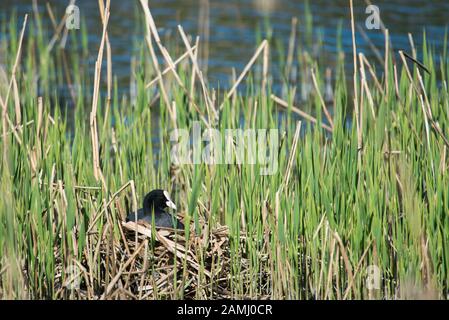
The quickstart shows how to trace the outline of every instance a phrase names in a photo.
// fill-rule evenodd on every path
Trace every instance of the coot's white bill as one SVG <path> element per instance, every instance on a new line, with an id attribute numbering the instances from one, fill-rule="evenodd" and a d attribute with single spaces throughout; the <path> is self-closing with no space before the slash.
<path id="1" fill-rule="evenodd" d="M 163 192 L 165 197 L 166 197 L 167 201 L 166 202 L 167 207 L 171 208 L 175 210 L 177 210 L 176 206 L 173 201 L 172 201 L 168 192 L 164 190 Z"/>

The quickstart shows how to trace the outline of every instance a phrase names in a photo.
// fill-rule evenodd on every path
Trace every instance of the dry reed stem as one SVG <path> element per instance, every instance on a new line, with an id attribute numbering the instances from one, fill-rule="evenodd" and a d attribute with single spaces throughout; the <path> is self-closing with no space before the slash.
<path id="1" fill-rule="evenodd" d="M 47 53 L 50 53 L 54 47 L 54 46 L 56 42 L 60 37 L 61 32 L 65 29 L 65 26 L 67 17 L 67 13 L 65 11 L 64 14 L 61 20 L 61 21 L 55 30 L 55 32 L 52 38 L 47 46 Z M 70 5 L 74 5 L 76 1 L 74 0 L 70 0 L 69 6 Z M 49 6 L 46 7 L 51 11 Z"/>
<path id="2" fill-rule="evenodd" d="M 315 124 L 319 123 L 318 122 L 317 119 L 307 113 L 292 105 L 291 110 L 299 115 L 305 119 Z M 276 96 L 272 94 L 271 99 L 278 104 L 287 109 L 289 108 L 289 103 Z M 333 132 L 333 129 L 327 125 L 323 123 L 320 123 L 321 127 L 331 133 Z"/>
<path id="3" fill-rule="evenodd" d="M 366 77 L 365 68 L 365 63 L 364 65 L 363 60 L 364 56 L 363 53 L 359 53 L 360 70 L 362 85 L 362 90 L 365 90 L 366 96 L 367 94 L 369 104 L 371 109 L 371 113 L 374 120 L 376 120 L 375 110 L 374 109 L 374 103 L 371 92 L 368 86 Z"/>
<path id="4" fill-rule="evenodd" d="M 105 115 L 104 120 L 106 124 L 108 116 L 112 97 L 112 56 L 111 47 L 107 30 L 106 28 L 105 41 L 106 46 L 107 66 L 107 95 Z M 103 25 L 106 21 L 105 12 L 105 7 L 103 1 L 104 0 L 98 0 L 100 11 L 100 13 L 102 20 Z M 111 0 L 106 0 L 109 1 Z"/>
<path id="5" fill-rule="evenodd" d="M 201 85 L 205 103 L 208 112 L 209 118 L 209 123 L 211 119 L 210 117 L 210 113 L 213 112 L 214 118 L 212 119 L 216 120 L 218 118 L 218 114 L 214 107 L 211 99 L 202 73 L 199 68 L 198 62 L 191 49 L 192 47 L 181 25 L 178 25 L 178 30 L 180 34 L 184 44 L 189 53 L 189 55 L 193 65 L 193 72 L 196 72 Z"/>
<path id="6" fill-rule="evenodd" d="M 362 56 L 364 64 L 368 67 L 369 72 L 377 88 L 386 99 L 385 92 L 377 77 L 373 68 L 367 59 L 363 54 Z"/>
<path id="7" fill-rule="evenodd" d="M 97 111 L 100 92 L 101 66 L 102 64 L 103 54 L 106 38 L 107 28 L 109 20 L 110 12 L 110 0 L 107 0 L 106 6 L 104 10 L 103 30 L 102 35 L 100 46 L 95 66 L 94 90 L 93 94 L 92 105 L 92 110 L 90 116 L 91 139 L 92 141 L 93 163 L 94 175 L 97 181 L 101 180 L 103 184 L 104 189 L 107 190 L 107 186 L 100 166 L 99 151 L 99 142 L 97 121 L 97 117 L 96 115 Z"/>
<path id="8" fill-rule="evenodd" d="M 282 192 L 283 189 L 288 186 L 289 181 L 291 172 L 294 162 L 296 155 L 296 151 L 299 139 L 300 132 L 301 126 L 301 121 L 297 121 L 296 124 L 295 134 L 294 135 L 290 154 L 288 162 L 285 176 L 283 181 L 278 191 L 278 192 Z"/>
<path id="9" fill-rule="evenodd" d="M 267 44 L 264 49 L 263 54 L 263 60 L 262 79 L 262 95 L 265 97 L 267 93 L 268 89 L 268 85 L 269 59 L 269 53 L 270 47 L 268 41 Z M 263 99 L 264 102 L 267 100 Z"/>
<path id="10" fill-rule="evenodd" d="M 195 66 L 195 65 L 192 64 L 191 78 L 190 87 L 190 97 L 191 95 L 192 99 L 195 99 L 195 89 L 196 75 L 196 71 L 194 70 Z M 195 49 L 193 55 L 194 55 L 194 59 L 196 62 L 198 58 L 198 54 L 199 38 L 197 35 L 195 42 L 195 45 L 191 48 L 194 49 Z M 189 109 L 190 111 L 192 107 L 192 103 L 189 103 Z M 187 55 L 189 55 L 189 52 L 187 52 Z"/>
<path id="11" fill-rule="evenodd" d="M 312 79 L 315 89 L 317 93 L 324 112 L 326 117 L 329 122 L 331 128 L 333 131 L 334 125 L 334 124 L 331 116 L 327 108 L 321 93 L 316 79 L 315 73 L 313 68 L 311 68 L 311 73 Z"/>
<path id="12" fill-rule="evenodd" d="M 348 289 L 352 288 L 355 295 L 355 288 L 353 284 L 353 280 L 354 278 L 350 261 L 346 252 L 346 249 L 340 237 L 336 231 L 335 232 L 334 230 L 333 235 L 338 243 L 340 248 L 341 253 L 343 258 L 346 270 L 348 277 L 348 284 L 347 289 Z"/>
<path id="13" fill-rule="evenodd" d="M 69 72 L 69 69 L 67 61 L 67 56 L 65 51 L 61 49 L 62 60 L 63 64 L 63 68 L 66 79 L 67 84 L 73 104 L 76 105 L 76 98 Z M 55 33 L 54 38 L 56 35 L 55 42 L 59 36 L 60 32 L 64 26 L 64 23 L 66 19 L 67 15 L 67 13 L 65 13 L 60 24 L 58 25 L 52 9 L 50 4 L 46 2 L 46 7 Z M 49 55 L 50 51 L 48 46 L 47 49 L 47 55 Z M 75 2 L 72 0 L 73 3 L 70 4 L 72 4 Z M 54 44 L 53 42 L 52 46 L 52 48 Z"/>
<path id="14" fill-rule="evenodd" d="M 438 124 L 433 119 L 431 112 L 430 106 L 421 76 L 417 69 L 418 78 L 422 92 L 422 94 L 416 85 L 406 62 L 404 52 L 400 49 L 399 54 L 403 62 L 404 67 L 408 78 L 415 93 L 420 97 L 422 109 L 426 121 L 426 125 L 428 125 L 427 121 L 430 121 L 432 127 L 436 133 L 436 134 L 440 136 L 447 147 L 449 147 L 449 141 L 446 137 Z M 423 93 L 425 98 L 425 104 L 422 97 Z M 426 126 L 426 130 L 428 129 Z"/>
<path id="15" fill-rule="evenodd" d="M 57 30 L 58 26 L 57 22 L 55 17 L 50 3 L 48 1 L 46 4 L 46 8 L 49 15 L 50 20 L 52 24 L 54 30 Z M 65 13 L 64 16 L 66 15 Z"/>
<path id="16" fill-rule="evenodd" d="M 237 79 L 230 90 L 227 94 L 220 106 L 219 108 L 220 112 L 224 106 L 224 105 L 229 98 L 232 97 L 241 81 L 242 81 L 251 68 L 254 63 L 259 56 L 260 54 L 268 44 L 268 40 L 263 40 L 261 44 L 258 48 Z"/>
<path id="17" fill-rule="evenodd" d="M 95 214 L 93 219 L 89 226 L 86 233 L 89 234 L 94 226 L 98 220 L 107 209 L 122 191 L 126 189 L 128 186 L 132 186 L 131 185 L 132 180 L 130 181 L 129 181 L 117 190 L 111 197 L 104 208 L 98 213 Z M 135 200 L 134 201 L 134 207 L 136 207 Z"/>
<path id="18" fill-rule="evenodd" d="M 353 102 L 354 100 L 354 107 L 356 119 L 357 131 L 360 136 L 359 112 L 358 100 L 357 79 L 357 51 L 355 37 L 355 26 L 354 19 L 353 4 L 353 0 L 350 0 L 350 5 L 351 27 L 352 40 L 353 58 L 353 81 L 354 97 Z"/>
<path id="19" fill-rule="evenodd" d="M 362 263 L 364 259 L 368 253 L 371 246 L 373 242 L 373 240 L 371 240 L 367 246 L 360 259 L 353 276 L 352 279 L 348 285 L 343 297 L 343 300 L 346 300 L 348 295 L 349 295 L 351 287 L 353 286 L 354 279 L 360 270 Z"/>
<path id="20" fill-rule="evenodd" d="M 187 57 L 189 56 L 189 50 L 188 50 L 183 54 L 178 58 L 178 59 L 173 62 L 173 66 L 176 66 L 181 62 Z M 155 78 L 150 81 L 145 85 L 145 89 L 147 89 L 149 88 L 159 81 L 159 76 L 156 76 Z M 161 76 L 163 76 L 165 75 L 172 70 L 172 67 L 170 66 L 166 68 L 161 72 Z M 191 49 L 192 50 L 196 52 L 197 47 L 198 47 L 196 43 Z"/>
<path id="21" fill-rule="evenodd" d="M 417 53 L 413 38 L 412 34 L 410 33 L 408 33 L 408 37 L 412 51 L 412 55 L 415 60 L 417 60 Z"/>
<path id="22" fill-rule="evenodd" d="M 27 123 L 19 125 L 15 125 L 12 129 L 12 130 L 7 131 L 5 135 L 0 136 L 1 140 L 2 139 L 7 136 L 11 134 L 17 134 L 17 131 L 23 129 L 23 127 L 26 127 L 32 124 L 34 124 L 34 120 L 31 120 L 27 122 Z M 19 137 L 18 137 L 19 139 L 21 138 Z"/>
<path id="23" fill-rule="evenodd" d="M 14 129 L 18 125 L 20 129 L 20 122 L 21 118 L 20 113 L 20 104 L 19 106 L 19 110 L 17 110 L 17 104 L 19 97 L 18 89 L 16 82 L 16 75 L 17 69 L 19 65 L 22 48 L 23 40 L 28 18 L 28 14 L 25 14 L 24 20 L 19 40 L 18 47 L 14 63 L 11 74 L 11 78 L 6 95 L 4 99 L 0 96 L 0 103 L 2 104 L 3 114 L 2 112 L 3 128 L 3 136 L 7 136 L 6 135 L 7 122 L 20 145 L 23 144 L 21 140 Z M 16 117 L 16 126 L 12 123 L 9 117 L 7 107 L 8 109 L 8 104 L 10 92 L 12 87 L 14 92 L 15 101 Z M 8 148 L 4 148 L 4 153 L 6 154 Z"/>
<path id="24" fill-rule="evenodd" d="M 152 37 L 151 33 L 148 33 L 146 37 L 146 42 L 149 49 L 153 64 L 154 67 L 158 76 L 159 82 L 159 87 L 163 100 L 168 111 L 173 128 L 176 129 L 177 127 L 176 118 L 174 114 L 174 111 L 172 110 L 170 101 L 168 97 L 167 91 L 160 72 L 160 69 L 158 61 L 152 42 Z M 149 29 L 148 32 L 150 31 Z"/>
<path id="25" fill-rule="evenodd" d="M 360 158 L 363 147 L 363 124 L 364 98 L 364 92 L 365 92 L 363 88 L 365 80 L 362 77 L 361 82 L 360 92 L 359 105 L 359 129 L 361 129 L 357 132 L 357 136 L 358 142 L 357 140 L 358 145 L 359 155 L 359 160 Z"/>
<path id="26" fill-rule="evenodd" d="M 154 21 L 148 6 L 147 6 L 145 11 L 145 15 L 150 27 L 150 30 L 156 43 L 166 62 L 168 63 L 169 67 L 168 67 L 174 76 L 178 84 L 184 92 L 189 100 L 190 103 L 194 106 L 198 113 L 202 116 L 202 114 L 199 108 L 193 99 L 177 73 L 173 60 L 167 50 L 160 41 L 160 38 L 157 32 Z M 162 83 L 162 74 L 159 70 L 159 65 L 155 66 L 157 73 L 157 79 Z M 173 112 L 174 120 L 175 125 L 176 123 L 176 111 L 172 107 L 171 111 Z M 187 51 L 187 55 L 192 54 L 193 48 L 189 48 Z"/>
<path id="27" fill-rule="evenodd" d="M 425 98 L 426 113 L 432 126 L 432 127 L 437 134 L 441 137 L 446 145 L 447 146 L 449 146 L 449 141 L 444 134 L 438 122 L 435 121 L 432 112 L 430 104 L 424 85 L 422 77 L 419 70 L 417 70 L 417 72 L 418 80 Z M 423 65 L 419 63 L 418 61 L 419 65 Z M 426 70 L 425 66 L 424 69 Z"/>
<path id="28" fill-rule="evenodd" d="M 401 99 L 399 88 L 399 81 L 397 71 L 397 66 L 395 63 L 393 66 L 393 71 L 395 87 L 395 93 L 398 100 L 402 100 Z"/>
<path id="29" fill-rule="evenodd" d="M 173 74 L 178 84 L 181 88 L 185 94 L 189 101 L 189 104 L 193 105 L 195 109 L 198 113 L 205 124 L 207 125 L 208 123 L 204 117 L 204 116 L 199 107 L 194 100 L 185 86 L 177 72 L 174 65 L 173 61 L 168 52 L 161 44 L 158 44 L 161 51 L 166 61 L 169 65 L 170 70 Z M 172 110 L 174 115 L 175 121 L 176 119 L 176 111 L 173 107 Z"/>
<path id="30" fill-rule="evenodd" d="M 160 43 L 160 39 L 150 11 L 148 5 L 145 0 L 140 0 L 141 5 L 144 11 L 146 24 L 146 33 L 145 39 L 150 53 L 154 68 L 156 72 L 162 97 L 169 114 L 174 129 L 176 129 L 177 125 L 170 102 L 168 98 L 167 91 L 164 84 L 158 61 L 152 42 L 152 37 L 154 37 L 156 43 Z"/>

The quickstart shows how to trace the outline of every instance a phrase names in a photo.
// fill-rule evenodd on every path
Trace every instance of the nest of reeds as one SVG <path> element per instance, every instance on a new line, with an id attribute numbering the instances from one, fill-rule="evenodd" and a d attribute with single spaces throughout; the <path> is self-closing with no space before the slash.
<path id="1" fill-rule="evenodd" d="M 219 226 L 209 231 L 206 225 L 202 226 L 201 237 L 194 232 L 188 236 L 182 231 L 163 229 L 152 229 L 149 224 L 119 221 L 117 227 L 120 237 L 118 242 L 112 235 L 108 224 L 104 227 L 101 238 L 98 233 L 90 236 L 92 243 L 87 245 L 95 248 L 94 252 L 84 253 L 81 261 L 72 259 L 74 263 L 72 267 L 63 266 L 62 261 L 58 261 L 59 272 L 55 282 L 58 289 L 56 295 L 61 298 L 96 299 L 162 299 L 183 298 L 187 299 L 200 298 L 230 298 L 229 285 L 231 270 L 231 256 L 229 242 L 229 231 L 227 227 Z M 245 241 L 243 236 L 240 241 Z M 95 261 L 100 263 L 91 263 Z"/>

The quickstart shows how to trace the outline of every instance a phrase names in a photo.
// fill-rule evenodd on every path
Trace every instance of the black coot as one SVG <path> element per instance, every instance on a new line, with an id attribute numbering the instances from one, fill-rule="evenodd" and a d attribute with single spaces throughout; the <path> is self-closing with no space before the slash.
<path id="1" fill-rule="evenodd" d="M 176 206 L 171 199 L 167 191 L 156 189 L 147 194 L 144 199 L 143 204 L 143 208 L 138 209 L 136 215 L 136 212 L 132 212 L 127 216 L 126 221 L 145 221 L 151 224 L 153 220 L 153 212 L 154 214 L 154 222 L 156 227 L 162 227 L 167 228 L 180 229 L 184 230 L 184 225 L 175 217 L 171 214 L 165 211 L 166 208 L 171 208 L 176 210 Z"/>

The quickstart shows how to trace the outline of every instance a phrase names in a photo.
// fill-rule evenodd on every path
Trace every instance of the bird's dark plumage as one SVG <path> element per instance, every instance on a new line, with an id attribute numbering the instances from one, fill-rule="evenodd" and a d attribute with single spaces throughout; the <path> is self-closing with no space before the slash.
<path id="1" fill-rule="evenodd" d="M 166 208 L 170 207 L 176 210 L 176 206 L 175 205 L 170 198 L 169 193 L 163 190 L 157 189 L 147 194 L 144 199 L 143 204 L 143 208 L 138 209 L 137 212 L 132 212 L 127 216 L 126 221 L 144 221 L 152 225 L 153 219 L 153 212 L 154 214 L 154 222 L 156 227 L 160 227 L 178 229 L 184 229 L 184 225 L 175 217 L 171 214 L 165 211 Z"/>

